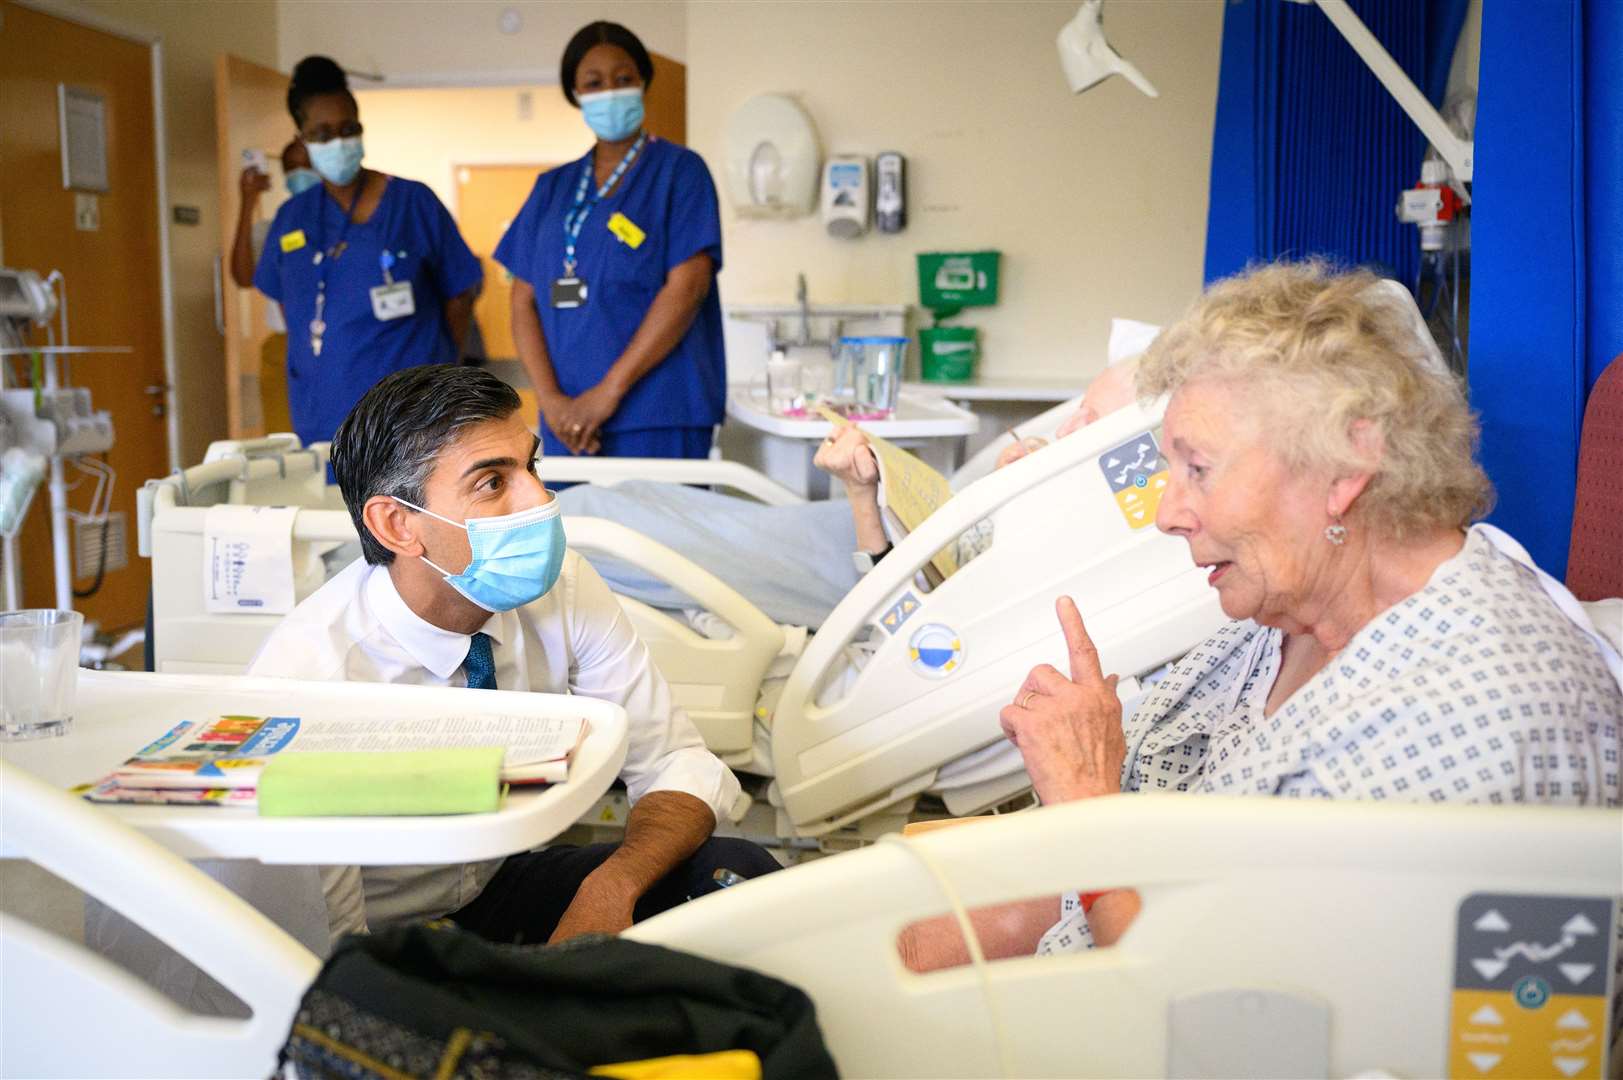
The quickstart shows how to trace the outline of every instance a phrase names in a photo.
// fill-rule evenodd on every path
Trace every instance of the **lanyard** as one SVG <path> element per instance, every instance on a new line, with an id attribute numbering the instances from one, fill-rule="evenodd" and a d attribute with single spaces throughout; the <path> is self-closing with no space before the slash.
<path id="1" fill-rule="evenodd" d="M 585 160 L 575 195 L 573 208 L 565 215 L 563 223 L 565 238 L 564 277 L 573 277 L 577 264 L 575 256 L 576 242 L 583 226 L 593 207 L 612 190 L 617 182 L 633 162 L 646 142 L 647 134 L 642 133 L 607 179 L 595 192 L 589 202 L 587 198 L 593 173 L 596 152 Z"/>
<path id="2" fill-rule="evenodd" d="M 318 269 L 317 291 L 315 300 L 314 315 L 309 327 L 312 352 L 314 356 L 320 357 L 326 325 L 323 317 L 329 264 L 342 254 L 347 242 L 347 234 L 353 222 L 353 212 L 364 192 L 366 176 L 363 172 L 361 185 L 357 190 L 349 210 L 343 210 L 344 222 L 331 254 L 325 246 L 325 202 L 318 212 L 317 221 L 320 229 L 314 261 Z M 384 266 L 384 274 L 388 277 L 388 268 Z"/>

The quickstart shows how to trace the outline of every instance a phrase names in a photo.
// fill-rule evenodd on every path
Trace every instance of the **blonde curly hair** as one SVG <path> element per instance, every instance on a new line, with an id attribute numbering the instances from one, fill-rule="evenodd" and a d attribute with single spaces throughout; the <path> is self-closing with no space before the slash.
<path id="1" fill-rule="evenodd" d="M 1474 458 L 1480 430 L 1458 379 L 1447 370 L 1412 301 L 1399 287 L 1366 271 L 1335 271 L 1319 260 L 1257 266 L 1212 285 L 1181 319 L 1157 337 L 1138 366 L 1137 389 L 1145 398 L 1172 392 L 1191 382 L 1217 380 L 1243 385 L 1273 449 L 1291 469 L 1323 469 L 1337 476 L 1369 471 L 1373 476 L 1348 516 L 1396 540 L 1441 528 L 1462 528 L 1488 511 L 1493 497 L 1491 483 Z M 1354 436 L 1361 421 L 1372 439 Z"/>

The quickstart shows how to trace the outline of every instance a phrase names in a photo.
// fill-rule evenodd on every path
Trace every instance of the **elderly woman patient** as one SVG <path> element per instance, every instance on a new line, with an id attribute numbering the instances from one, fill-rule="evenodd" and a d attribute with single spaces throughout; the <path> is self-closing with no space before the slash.
<path id="1" fill-rule="evenodd" d="M 1000 717 L 1045 805 L 1130 790 L 1385 800 L 1618 806 L 1623 697 L 1618 661 L 1562 587 L 1536 570 L 1516 543 L 1491 526 L 1470 524 L 1490 503 L 1490 484 L 1472 456 L 1477 429 L 1457 381 L 1445 370 L 1407 298 L 1372 276 L 1304 264 L 1269 266 L 1217 284 L 1149 349 L 1137 375 L 1141 394 L 1171 394 L 1163 426 L 1171 476 L 1156 518 L 1159 529 L 1185 539 L 1233 621 L 1185 657 L 1126 720 L 1073 601 L 1061 597 L 1057 612 L 1070 646 L 1069 674 L 1045 665 L 1034 669 Z M 1122 889 L 982 910 L 973 919 L 989 956 L 1064 951 L 1114 942 L 1140 908 L 1136 893 Z M 964 946 L 950 922 L 932 921 L 911 926 L 900 944 L 910 967 L 925 969 L 966 961 Z"/>

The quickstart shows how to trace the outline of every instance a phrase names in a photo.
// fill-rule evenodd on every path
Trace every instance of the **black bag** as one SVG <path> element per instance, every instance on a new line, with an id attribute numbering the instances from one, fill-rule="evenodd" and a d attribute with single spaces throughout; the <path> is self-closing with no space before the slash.
<path id="1" fill-rule="evenodd" d="M 280 1058 L 302 1077 L 449 1077 L 582 1078 L 593 1065 L 732 1050 L 752 1050 L 761 1061 L 763 1080 L 837 1077 L 835 1065 L 822 1041 L 811 1000 L 799 988 L 750 970 L 620 938 L 589 934 L 552 947 L 497 945 L 445 922 L 397 927 L 375 935 L 352 935 L 342 940 L 304 996 Z"/>

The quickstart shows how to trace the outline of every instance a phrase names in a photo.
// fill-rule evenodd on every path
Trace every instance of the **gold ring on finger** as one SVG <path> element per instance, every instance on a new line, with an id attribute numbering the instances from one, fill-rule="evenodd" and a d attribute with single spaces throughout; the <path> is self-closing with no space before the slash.
<path id="1" fill-rule="evenodd" d="M 1034 695 L 1034 691 L 1028 690 L 1022 697 L 1019 703 L 1019 707 L 1024 709 L 1029 707 L 1029 703 Z"/>

